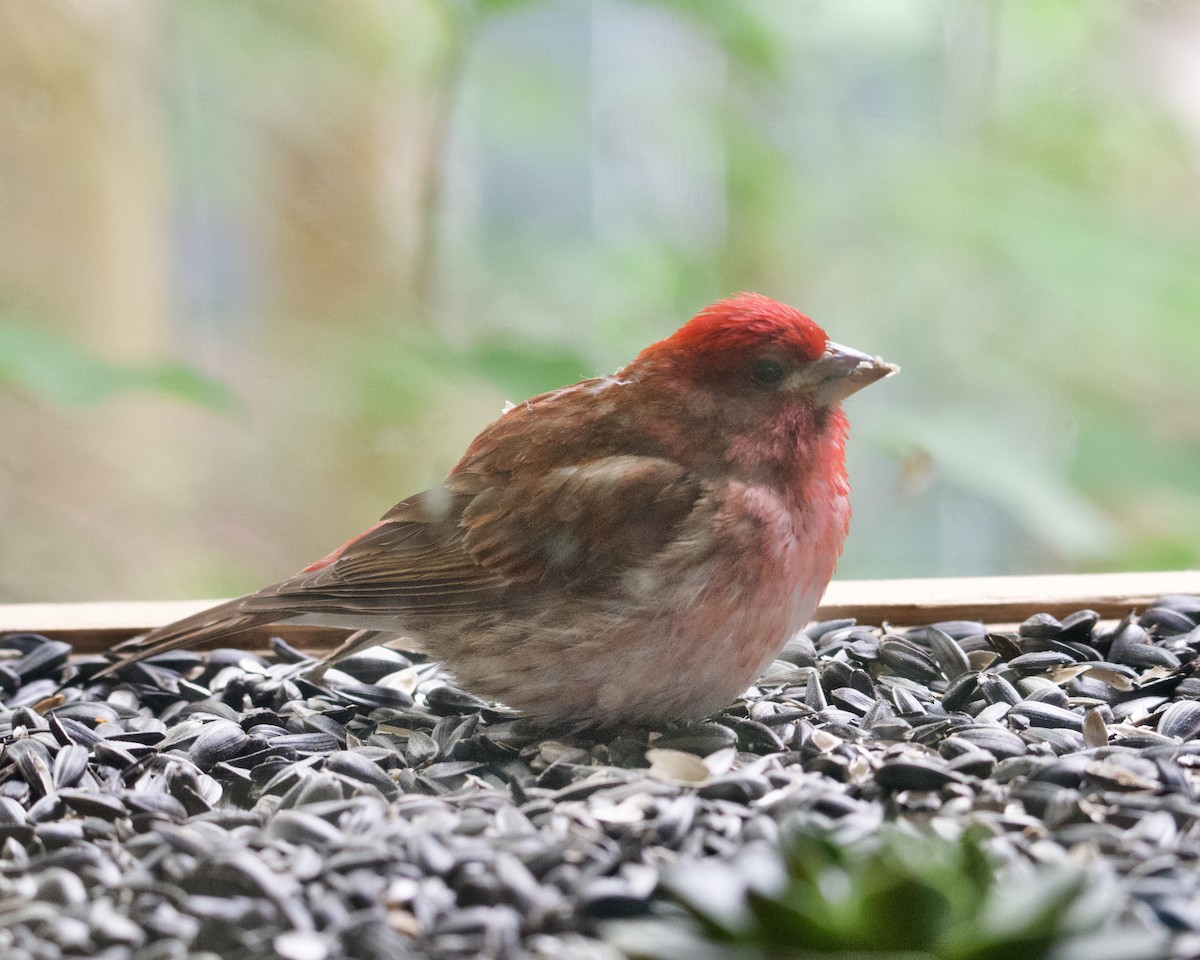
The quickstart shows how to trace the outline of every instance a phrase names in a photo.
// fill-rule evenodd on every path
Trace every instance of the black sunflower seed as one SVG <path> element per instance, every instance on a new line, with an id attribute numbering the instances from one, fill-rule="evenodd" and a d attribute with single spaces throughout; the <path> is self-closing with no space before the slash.
<path id="1" fill-rule="evenodd" d="M 1182 740 L 1191 740 L 1200 735 L 1200 702 L 1193 700 L 1181 700 L 1169 705 L 1159 717 L 1157 731 L 1164 736 L 1176 737 Z"/>
<path id="2" fill-rule="evenodd" d="M 1050 614 L 1046 613 L 1036 613 L 1024 621 L 1020 626 L 1018 632 L 1020 636 L 1024 637 L 1048 639 L 1060 635 L 1063 629 L 1063 624 Z"/>
<path id="3" fill-rule="evenodd" d="M 65 665 L 72 651 L 71 645 L 65 642 L 39 638 L 42 642 L 29 645 L 22 657 L 8 664 L 9 669 L 19 677 L 22 684 L 41 678 L 50 677 Z"/>
<path id="4" fill-rule="evenodd" d="M 189 751 L 192 759 L 202 769 L 207 770 L 219 763 L 236 757 L 251 744 L 251 739 L 242 729 L 240 725 L 232 721 L 219 720 L 205 724 L 194 740 Z"/>
<path id="5" fill-rule="evenodd" d="M 882 765 L 876 773 L 876 780 L 882 788 L 889 790 L 936 790 L 948 784 L 962 781 L 962 776 L 945 765 L 925 760 L 913 759 L 911 760 L 893 760 Z"/>
<path id="6" fill-rule="evenodd" d="M 1101 617 L 1096 611 L 1089 609 L 1084 609 L 1072 613 L 1061 621 L 1061 628 L 1060 639 L 1073 641 L 1086 640 L 1091 634 L 1092 630 Z"/>
<path id="7" fill-rule="evenodd" d="M 1083 717 L 1071 710 L 1035 701 L 1026 701 L 1016 704 L 1010 711 L 1010 715 L 1017 715 L 1026 718 L 1032 726 L 1068 729 L 1078 731 L 1082 731 Z"/>
<path id="8" fill-rule="evenodd" d="M 1161 667 L 1171 670 L 1177 670 L 1181 664 L 1180 658 L 1165 648 L 1149 644 L 1127 646 L 1121 653 L 1121 662 L 1138 669 Z"/>
<path id="9" fill-rule="evenodd" d="M 778 849 L 796 821 L 822 824 L 845 837 L 869 837 L 883 819 L 978 823 L 992 831 L 992 851 L 1001 858 L 1062 859 L 1074 844 L 1088 844 L 1109 878 L 1137 885 L 1144 921 L 1155 924 L 1154 903 L 1200 894 L 1186 865 L 1200 853 L 1194 781 L 1200 766 L 1200 683 L 1191 675 L 1199 650 L 1200 600 L 1152 603 L 1142 615 L 1105 631 L 1092 610 L 1065 618 L 1028 616 L 1017 634 L 997 634 L 974 620 L 893 631 L 843 620 L 804 632 L 783 653 L 799 670 L 780 673 L 707 721 L 648 730 L 550 730 L 511 716 L 458 689 L 423 658 L 373 651 L 345 662 L 320 685 L 288 677 L 308 656 L 276 644 L 276 663 L 235 651 L 158 657 L 130 683 L 95 682 L 103 658 L 79 658 L 28 681 L 0 670 L 0 899 L 18 906 L 4 914 L 3 932 L 18 952 L 166 959 L 201 952 L 307 960 L 428 953 L 431 957 L 573 955 L 611 919 L 653 913 L 661 864 L 713 859 L 732 865 Z M 19 913 L 26 902 L 59 920 L 38 939 Z M 413 665 L 417 700 L 375 681 Z M 8 667 L 47 643 L 28 636 L 8 646 Z M 678 759 L 647 770 L 647 749 Z"/>
<path id="10" fill-rule="evenodd" d="M 1029 674 L 1046 672 L 1055 668 L 1074 664 L 1077 658 L 1055 651 L 1040 651 L 1023 654 L 1008 661 L 1009 667 L 1021 673 Z"/>
<path id="11" fill-rule="evenodd" d="M 1158 636 L 1167 637 L 1189 633 L 1196 625 L 1195 620 L 1182 612 L 1165 607 L 1150 607 L 1137 618 L 1140 626 L 1148 630 L 1153 630 Z"/>
<path id="12" fill-rule="evenodd" d="M 938 666 L 932 657 L 915 645 L 898 638 L 882 640 L 879 648 L 881 661 L 894 672 L 902 676 L 922 682 L 927 682 L 938 675 Z"/>
<path id="13" fill-rule="evenodd" d="M 953 711 L 964 710 L 975 695 L 979 685 L 979 675 L 973 671 L 961 673 L 948 684 L 942 698 L 942 703 L 945 709 Z"/>
<path id="14" fill-rule="evenodd" d="M 738 740 L 738 734 L 728 726 L 719 723 L 701 722 L 667 733 L 654 742 L 656 747 L 679 750 L 705 757 L 719 750 L 735 745 Z"/>

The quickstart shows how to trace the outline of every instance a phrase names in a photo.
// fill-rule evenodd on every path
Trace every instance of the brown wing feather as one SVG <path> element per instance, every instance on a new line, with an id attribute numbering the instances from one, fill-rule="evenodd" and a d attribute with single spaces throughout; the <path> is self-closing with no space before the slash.
<path id="1" fill-rule="evenodd" d="M 379 525 L 348 545 L 330 565 L 303 573 L 244 600 L 243 612 L 285 605 L 294 613 L 448 614 L 502 605 L 506 593 L 548 585 L 579 588 L 600 587 L 625 566 L 642 562 L 665 546 L 701 495 L 701 485 L 676 463 L 658 458 L 618 456 L 549 472 L 534 489 L 477 474 L 453 474 L 442 487 L 398 504 Z"/>
<path id="2" fill-rule="evenodd" d="M 374 528 L 346 545 L 335 559 L 323 567 L 312 568 L 245 599 L 244 610 L 284 606 L 295 613 L 316 612 L 401 614 L 405 613 L 444 614 L 462 612 L 493 600 L 509 585 L 505 577 L 481 566 L 463 548 L 462 514 L 474 498 L 487 490 L 489 481 L 481 476 L 460 474 L 450 477 L 442 486 L 397 503 Z"/>
<path id="3" fill-rule="evenodd" d="M 662 458 L 627 455 L 604 457 L 584 464 L 550 470 L 534 490 L 518 485 L 496 486 L 476 496 L 462 514 L 465 550 L 484 568 L 500 572 L 513 581 L 532 583 L 548 581 L 581 588 L 601 587 L 624 568 L 642 563 L 669 543 L 679 523 L 690 514 L 702 492 L 701 484 L 678 464 Z"/>
<path id="4" fill-rule="evenodd" d="M 610 456 L 577 466 L 550 470 L 534 487 L 508 482 L 508 477 L 469 472 L 453 473 L 442 486 L 403 501 L 386 514 L 382 521 L 326 560 L 284 582 L 149 633 L 128 648 L 129 659 L 140 659 L 166 650 L 230 636 L 248 628 L 315 614 L 381 617 L 438 617 L 502 608 L 516 596 L 549 586 L 571 590 L 601 589 L 629 565 L 637 565 L 667 545 L 704 492 L 701 484 L 674 462 L 654 457 Z"/>
<path id="5" fill-rule="evenodd" d="M 462 534 L 457 525 L 463 508 L 483 485 L 479 477 L 454 477 L 442 487 L 410 498 L 393 507 L 379 523 L 326 560 L 285 581 L 157 629 L 116 648 L 123 656 L 121 663 L 138 661 L 165 651 L 228 637 L 252 628 L 312 614 L 460 613 L 487 603 L 505 585 L 501 577 L 481 575 L 480 567 L 461 549 Z M 120 663 L 97 674 L 110 674 Z"/>

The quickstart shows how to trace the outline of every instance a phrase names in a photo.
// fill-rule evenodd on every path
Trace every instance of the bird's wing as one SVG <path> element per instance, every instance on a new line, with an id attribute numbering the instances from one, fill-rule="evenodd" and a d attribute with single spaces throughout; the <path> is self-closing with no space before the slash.
<path id="1" fill-rule="evenodd" d="M 439 615 L 459 613 L 501 602 L 505 594 L 545 585 L 583 589 L 600 587 L 627 566 L 637 566 L 669 543 L 702 494 L 702 485 L 679 465 L 663 458 L 611 455 L 577 466 L 552 469 L 530 484 L 478 473 L 454 473 L 444 485 L 398 504 L 376 526 L 312 568 L 242 602 L 245 614 L 280 605 L 299 612 Z"/>
<path id="2" fill-rule="evenodd" d="M 465 476 L 399 503 L 371 528 L 294 577 L 156 629 L 114 648 L 123 657 L 97 676 L 113 673 L 123 665 L 175 649 L 231 637 L 243 631 L 312 614 L 361 616 L 419 610 L 430 613 L 452 613 L 486 603 L 486 594 L 504 589 L 502 577 L 485 575 L 462 549 L 458 523 L 463 509 L 484 486 L 478 478 Z"/>
<path id="3" fill-rule="evenodd" d="M 158 629 L 120 648 L 127 662 L 177 648 L 231 636 L 250 628 L 312 615 L 369 619 L 412 616 L 433 617 L 499 609 L 519 595 L 550 586 L 574 592 L 601 589 L 627 568 L 638 566 L 670 543 L 703 494 L 703 485 L 677 464 L 664 458 L 618 455 L 548 471 L 530 484 L 514 482 L 511 476 L 464 471 L 452 474 L 443 485 L 399 503 L 370 529 L 294 577 L 255 593 Z"/>
<path id="4" fill-rule="evenodd" d="M 473 500 L 490 488 L 490 481 L 481 475 L 461 474 L 450 477 L 443 485 L 400 502 L 370 529 L 297 575 L 244 599 L 244 611 L 285 608 L 294 613 L 395 614 L 418 612 L 431 615 L 457 613 L 482 606 L 509 584 L 504 575 L 482 568 L 463 547 L 462 515 Z"/>
<path id="5" fill-rule="evenodd" d="M 659 457 L 614 454 L 579 465 L 552 469 L 542 476 L 533 490 L 522 484 L 495 485 L 474 497 L 462 515 L 463 547 L 479 566 L 519 583 L 556 583 L 585 589 L 602 586 L 623 570 L 643 564 L 675 538 L 682 522 L 691 514 L 703 491 L 702 484 L 678 463 Z"/>

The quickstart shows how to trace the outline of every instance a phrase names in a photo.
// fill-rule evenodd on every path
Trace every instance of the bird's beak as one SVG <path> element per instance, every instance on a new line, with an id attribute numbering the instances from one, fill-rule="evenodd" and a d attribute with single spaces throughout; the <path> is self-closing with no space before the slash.
<path id="1" fill-rule="evenodd" d="M 795 386 L 811 389 L 818 403 L 828 406 L 837 403 L 870 384 L 898 372 L 899 366 L 830 341 L 821 357 L 806 366 L 800 373 L 803 381 Z"/>

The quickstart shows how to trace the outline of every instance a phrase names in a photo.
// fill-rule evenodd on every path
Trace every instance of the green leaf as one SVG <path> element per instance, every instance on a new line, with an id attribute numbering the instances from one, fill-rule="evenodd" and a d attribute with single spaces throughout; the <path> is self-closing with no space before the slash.
<path id="1" fill-rule="evenodd" d="M 984 847 L 988 835 L 968 829 L 955 841 L 915 833 L 912 827 L 892 825 L 869 837 L 838 846 L 827 833 L 799 834 L 780 856 L 788 871 L 785 885 L 774 892 L 755 890 L 751 880 L 764 865 L 712 860 L 676 863 L 664 879 L 663 892 L 685 907 L 700 923 L 683 927 L 668 941 L 637 937 L 635 924 L 625 926 L 622 944 L 638 944 L 633 955 L 673 960 L 710 956 L 804 960 L 862 960 L 885 957 L 892 960 L 1076 960 L 1095 950 L 1106 960 L 1119 955 L 1096 938 L 1107 934 L 1118 945 L 1141 939 L 1131 958 L 1157 960 L 1166 954 L 1167 936 L 1122 926 L 1123 892 L 1117 883 L 1100 882 L 1080 869 L 1027 865 L 1021 871 L 991 863 Z"/>
<path id="2" fill-rule="evenodd" d="M 781 899 L 774 899 L 751 892 L 747 899 L 756 922 L 756 928 L 762 943 L 773 951 L 800 946 L 813 951 L 833 951 L 852 946 L 847 935 L 845 914 L 837 908 L 821 900 L 817 891 L 806 888 L 791 888 Z"/>
<path id="3" fill-rule="evenodd" d="M 185 364 L 173 362 L 138 365 L 117 363 L 95 355 L 63 336 L 19 324 L 0 322 L 0 388 L 23 390 L 42 400 L 61 407 L 78 407 L 94 405 L 122 392 L 140 390 L 171 396 L 218 411 L 228 412 L 236 406 L 234 395 L 226 386 L 201 374 Z"/>

